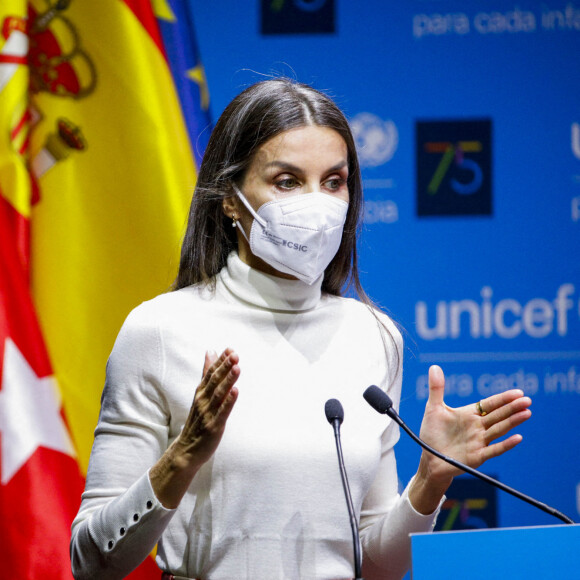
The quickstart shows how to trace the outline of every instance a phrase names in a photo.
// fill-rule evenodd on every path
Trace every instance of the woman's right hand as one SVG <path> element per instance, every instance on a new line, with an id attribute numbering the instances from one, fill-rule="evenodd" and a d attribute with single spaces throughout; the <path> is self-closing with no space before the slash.
<path id="1" fill-rule="evenodd" d="M 188 417 L 180 434 L 150 471 L 151 484 L 157 497 L 165 507 L 172 509 L 177 507 L 199 468 L 212 457 L 218 446 L 224 433 L 227 420 L 237 399 L 238 391 L 235 384 L 240 374 L 239 357 L 231 348 L 227 348 L 219 357 L 213 352 L 206 353 L 202 380 L 195 393 Z"/>
<path id="2" fill-rule="evenodd" d="M 238 391 L 235 385 L 240 373 L 240 369 L 238 365 L 239 357 L 232 349 L 228 348 L 219 357 L 213 352 L 206 353 L 202 380 L 196 391 L 191 409 L 182 431 L 177 441 L 183 460 L 191 459 L 195 463 L 205 463 L 213 455 L 219 444 L 225 429 L 226 422 L 232 410 L 238 395 Z"/>

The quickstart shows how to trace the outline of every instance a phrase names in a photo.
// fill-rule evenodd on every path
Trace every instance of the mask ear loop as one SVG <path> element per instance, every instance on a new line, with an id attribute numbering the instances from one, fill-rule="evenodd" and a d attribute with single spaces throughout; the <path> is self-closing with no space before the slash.
<path id="1" fill-rule="evenodd" d="M 266 221 L 260 216 L 256 212 L 251 206 L 249 202 L 241 192 L 238 188 L 236 184 L 232 182 L 233 189 L 238 197 L 242 202 L 257 222 L 261 225 L 264 230 L 268 229 L 268 225 Z M 242 232 L 248 241 L 249 244 L 249 241 L 243 230 L 243 228 L 240 228 Z"/>

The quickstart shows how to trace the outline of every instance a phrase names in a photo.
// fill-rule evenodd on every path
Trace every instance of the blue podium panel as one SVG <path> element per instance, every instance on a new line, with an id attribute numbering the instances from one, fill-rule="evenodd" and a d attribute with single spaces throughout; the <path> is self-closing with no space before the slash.
<path id="1" fill-rule="evenodd" d="M 555 578 L 571 580 L 580 579 L 580 564 L 578 557 L 580 546 L 580 525 L 559 525 L 553 526 L 460 531 L 456 532 L 440 532 L 429 534 L 415 534 L 411 535 L 412 551 L 412 580 L 488 580 L 492 579 L 521 580 L 529 580 Z"/>

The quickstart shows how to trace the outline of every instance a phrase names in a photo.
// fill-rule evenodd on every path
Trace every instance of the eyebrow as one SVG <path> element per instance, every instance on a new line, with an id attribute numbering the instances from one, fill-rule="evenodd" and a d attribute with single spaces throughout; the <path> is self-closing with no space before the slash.
<path id="1" fill-rule="evenodd" d="M 301 173 L 303 170 L 297 166 L 287 162 L 276 160 L 266 163 L 266 168 L 272 167 L 276 167 L 293 172 L 297 173 Z M 346 166 L 348 166 L 348 160 L 343 160 L 330 168 L 325 172 L 329 173 L 343 169 Z"/>

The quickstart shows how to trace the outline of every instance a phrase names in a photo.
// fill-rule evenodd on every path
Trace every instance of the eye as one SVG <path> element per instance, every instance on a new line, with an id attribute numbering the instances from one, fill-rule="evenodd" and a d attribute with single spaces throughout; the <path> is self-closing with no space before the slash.
<path id="1" fill-rule="evenodd" d="M 285 178 L 278 179 L 275 183 L 276 187 L 283 190 L 290 190 L 296 188 L 299 184 L 298 180 L 294 177 L 283 177 Z"/>
<path id="2" fill-rule="evenodd" d="M 346 180 L 344 178 L 337 176 L 328 179 L 323 183 L 324 187 L 333 191 L 337 191 L 346 184 Z"/>

